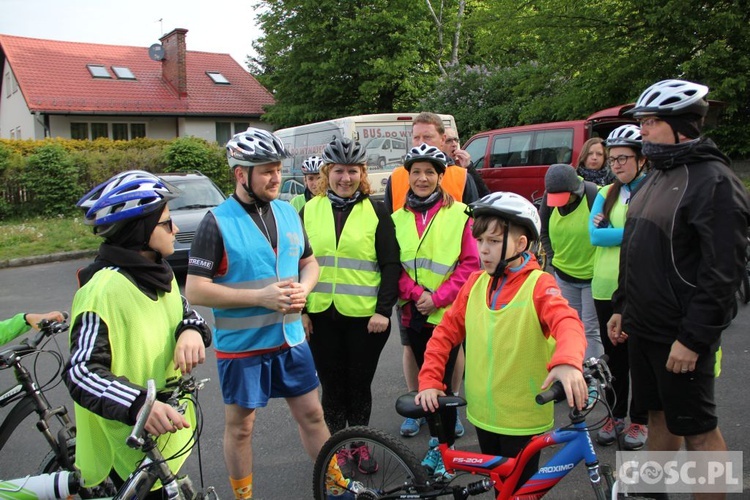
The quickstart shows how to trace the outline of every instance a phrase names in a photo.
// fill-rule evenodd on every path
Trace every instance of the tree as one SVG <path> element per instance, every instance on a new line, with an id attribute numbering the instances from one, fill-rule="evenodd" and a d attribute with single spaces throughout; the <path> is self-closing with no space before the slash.
<path id="1" fill-rule="evenodd" d="M 412 110 L 420 95 L 434 86 L 438 73 L 436 65 L 438 46 L 434 28 L 424 6 L 409 0 L 359 0 L 265 0 L 258 18 L 265 35 L 254 44 L 259 57 L 254 62 L 257 78 L 275 95 L 276 103 L 268 109 L 264 119 L 278 126 L 289 126 L 354 114 Z"/>

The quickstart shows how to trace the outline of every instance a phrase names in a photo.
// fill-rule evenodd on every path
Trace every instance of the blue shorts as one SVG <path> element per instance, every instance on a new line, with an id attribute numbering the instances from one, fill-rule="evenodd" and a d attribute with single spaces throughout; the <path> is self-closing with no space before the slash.
<path id="1" fill-rule="evenodd" d="M 224 403 L 228 405 L 235 404 L 244 408 L 252 409 L 266 406 L 270 398 L 285 398 L 301 396 L 317 388 L 319 383 L 314 363 L 308 343 L 304 342 L 294 347 L 262 355 L 239 358 L 218 359 L 218 371 Z"/>

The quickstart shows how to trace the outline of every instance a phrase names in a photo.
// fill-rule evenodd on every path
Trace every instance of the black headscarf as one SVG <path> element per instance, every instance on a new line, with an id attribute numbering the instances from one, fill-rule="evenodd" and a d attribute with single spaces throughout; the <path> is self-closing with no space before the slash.
<path id="1" fill-rule="evenodd" d="M 100 245 L 98 255 L 92 264 L 80 271 L 79 276 L 80 286 L 84 286 L 98 270 L 108 267 L 118 267 L 148 296 L 155 300 L 159 291 L 170 292 L 174 275 L 171 268 L 161 255 L 149 246 L 149 240 L 163 212 L 163 208 L 154 211 L 144 217 L 127 222 L 113 235 Z M 155 262 L 139 253 L 143 250 L 154 251 L 157 257 Z"/>

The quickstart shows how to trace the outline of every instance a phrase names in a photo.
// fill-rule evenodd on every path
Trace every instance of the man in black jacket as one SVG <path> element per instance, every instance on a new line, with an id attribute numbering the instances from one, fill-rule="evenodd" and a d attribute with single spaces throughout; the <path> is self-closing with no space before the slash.
<path id="1" fill-rule="evenodd" d="M 727 450 L 719 429 L 714 398 L 714 383 L 721 332 L 731 323 L 735 293 L 745 268 L 745 253 L 750 212 L 747 191 L 729 167 L 729 160 L 710 139 L 701 136 L 702 123 L 708 109 L 705 86 L 681 80 L 666 80 L 653 85 L 643 92 L 631 113 L 640 121 L 644 154 L 652 164 L 652 171 L 631 201 L 624 230 L 620 264 L 619 287 L 613 298 L 614 314 L 607 325 L 612 343 L 628 341 L 633 388 L 649 417 L 648 449 L 652 451 L 680 450 L 683 440 L 688 451 L 710 451 Z"/>

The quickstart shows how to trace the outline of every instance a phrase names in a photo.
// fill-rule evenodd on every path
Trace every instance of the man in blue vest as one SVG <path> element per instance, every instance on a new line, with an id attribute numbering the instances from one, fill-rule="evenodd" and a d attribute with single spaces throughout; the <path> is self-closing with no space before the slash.
<path id="1" fill-rule="evenodd" d="M 276 136 L 264 130 L 250 128 L 231 139 L 227 145 L 227 157 L 236 181 L 235 193 L 204 218 L 196 233 L 190 255 L 186 291 L 192 302 L 212 307 L 215 320 L 215 348 L 225 409 L 224 456 L 235 496 L 238 500 L 252 498 L 252 436 L 256 409 L 266 406 L 270 398 L 285 398 L 298 425 L 304 448 L 313 460 L 330 434 L 324 420 L 317 390 L 319 383 L 311 353 L 305 337 L 300 314 L 309 293 L 317 283 L 319 270 L 297 212 L 290 204 L 278 201 L 281 181 L 281 160 L 289 156 Z M 343 479 L 342 491 L 349 483 Z"/>

